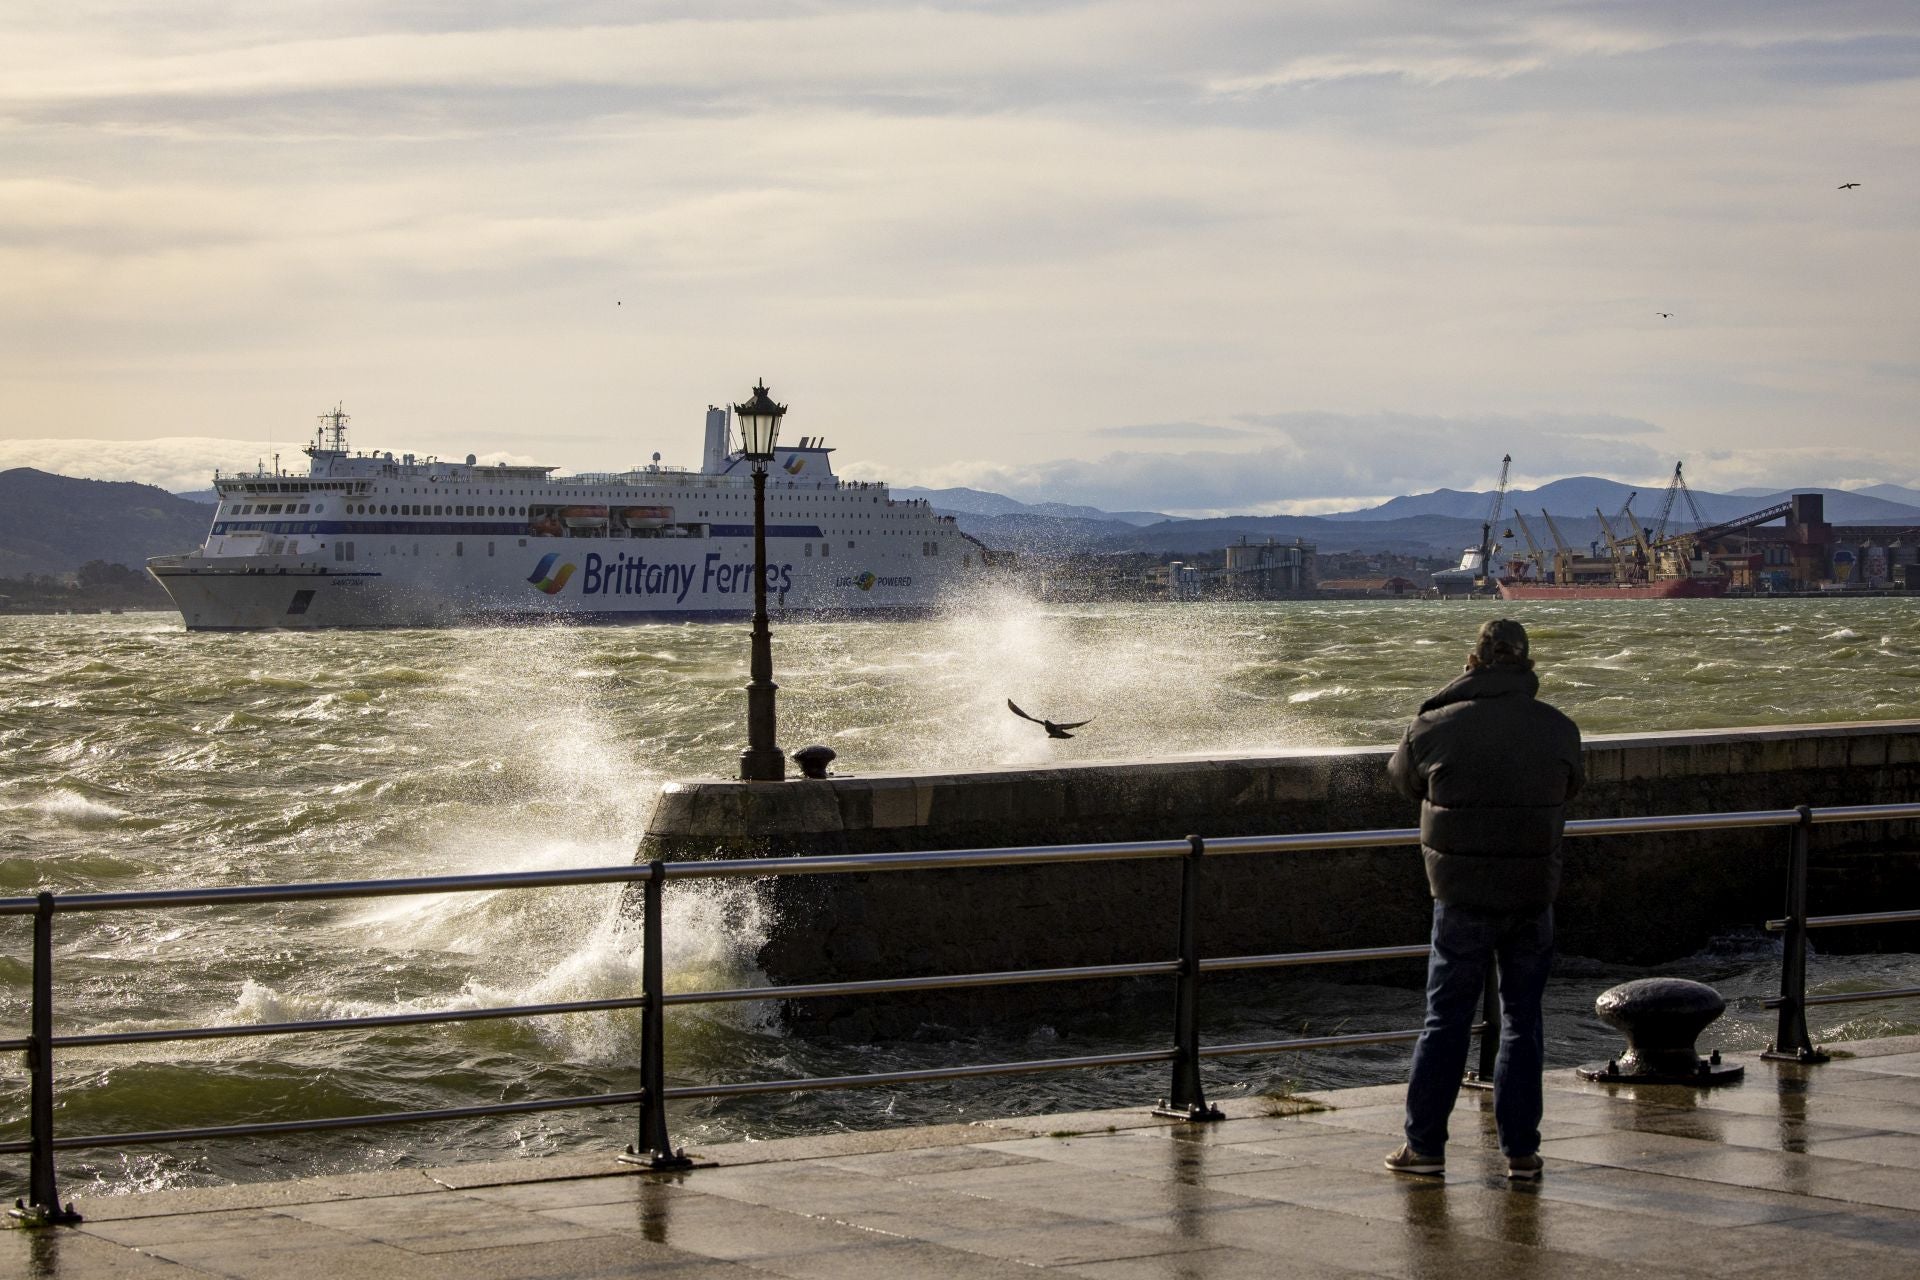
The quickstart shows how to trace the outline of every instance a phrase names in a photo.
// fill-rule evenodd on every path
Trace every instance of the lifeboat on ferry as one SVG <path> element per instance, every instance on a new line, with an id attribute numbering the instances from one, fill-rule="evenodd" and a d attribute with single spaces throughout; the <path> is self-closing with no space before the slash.
<path id="1" fill-rule="evenodd" d="M 660 529 L 672 521 L 674 513 L 672 507 L 656 506 L 635 506 L 621 509 L 620 518 L 629 529 Z"/>
<path id="2" fill-rule="evenodd" d="M 608 522 L 608 508 L 601 506 L 575 506 L 562 509 L 560 513 L 561 520 L 570 529 L 604 529 Z"/>

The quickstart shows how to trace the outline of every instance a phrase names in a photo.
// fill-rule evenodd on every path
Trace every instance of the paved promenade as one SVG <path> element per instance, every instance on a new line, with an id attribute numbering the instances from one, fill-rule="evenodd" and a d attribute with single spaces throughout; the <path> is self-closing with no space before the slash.
<path id="1" fill-rule="evenodd" d="M 576 1157 L 82 1201 L 80 1227 L 0 1233 L 0 1275 L 11 1277 L 263 1277 L 269 1280 L 645 1276 L 689 1280 L 1069 1277 L 1133 1280 L 1298 1276 L 1545 1277 L 1844 1275 L 1859 1279 L 1920 1276 L 1920 1037 L 1846 1044 L 1852 1055 L 1813 1069 L 1749 1059 L 1745 1083 L 1713 1092 L 1588 1086 L 1563 1069 L 1550 1072 L 1542 1183 L 1508 1185 L 1483 1094 L 1465 1094 L 1445 1182 L 1387 1174 L 1379 1161 L 1398 1141 L 1401 1089 L 1384 1087 L 1227 1104 L 1232 1119 L 1208 1126 L 1166 1123 L 1137 1110 L 744 1144 L 698 1153 L 715 1166 L 675 1176 L 637 1174 L 607 1159 Z"/>

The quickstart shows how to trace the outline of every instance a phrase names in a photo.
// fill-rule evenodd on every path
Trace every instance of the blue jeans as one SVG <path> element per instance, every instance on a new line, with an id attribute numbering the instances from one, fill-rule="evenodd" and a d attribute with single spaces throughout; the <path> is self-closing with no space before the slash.
<path id="1" fill-rule="evenodd" d="M 1534 1155 L 1540 1143 L 1544 1038 L 1541 1002 L 1552 957 L 1553 919 L 1551 907 L 1539 914 L 1501 915 L 1435 902 L 1425 1022 L 1414 1052 L 1406 1107 L 1405 1136 L 1414 1153 L 1441 1156 L 1447 1143 L 1449 1118 L 1463 1078 L 1489 963 L 1498 963 L 1502 1027 L 1494 1084 L 1495 1115 L 1502 1150 L 1509 1158 Z"/>

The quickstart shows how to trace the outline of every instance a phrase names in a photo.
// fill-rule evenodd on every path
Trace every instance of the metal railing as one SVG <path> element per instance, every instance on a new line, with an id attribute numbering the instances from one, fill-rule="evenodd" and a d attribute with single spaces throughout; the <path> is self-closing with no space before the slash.
<path id="1" fill-rule="evenodd" d="M 1806 996 L 1807 937 L 1809 929 L 1920 922 L 1920 910 L 1901 910 L 1814 917 L 1806 915 L 1810 828 L 1816 825 L 1858 821 L 1881 821 L 1917 815 L 1920 805 L 1799 807 L 1790 843 L 1786 917 L 1765 922 L 1767 931 L 1784 933 L 1781 996 L 1762 1001 L 1763 1007 L 1778 1010 L 1778 1030 L 1764 1057 L 1820 1063 L 1830 1059 L 1814 1045 L 1805 1025 L 1805 1010 L 1810 1007 L 1920 996 L 1920 988 L 1907 987 Z"/>
<path id="2" fill-rule="evenodd" d="M 1425 957 L 1428 944 L 1203 958 L 1200 953 L 1197 893 L 1201 864 L 1208 858 L 1418 845 L 1417 828 L 906 853 L 692 861 L 523 873 L 3 898 L 0 915 L 33 917 L 31 1030 L 23 1039 L 0 1040 L 0 1051 L 25 1050 L 30 1075 L 29 1138 L 0 1144 L 0 1153 L 29 1153 L 29 1195 L 17 1212 L 35 1222 L 76 1222 L 77 1216 L 59 1201 L 54 1152 L 624 1105 L 639 1107 L 638 1139 L 628 1156 L 655 1169 L 684 1168 L 691 1162 L 669 1141 L 667 1101 L 859 1087 L 1159 1063 L 1171 1064 L 1171 1086 L 1158 1112 L 1194 1121 L 1220 1118 L 1204 1096 L 1199 1063 L 1209 1058 L 1408 1042 L 1419 1038 L 1419 1028 L 1210 1045 L 1201 1044 L 1197 999 L 1202 974 Z M 56 1035 L 52 1025 L 55 918 L 61 914 L 346 899 L 637 882 L 643 888 L 641 992 L 638 996 L 290 1022 Z M 669 993 L 664 988 L 662 895 L 666 882 L 1178 859 L 1181 865 L 1177 955 L 1169 960 Z M 54 1132 L 54 1054 L 61 1049 L 351 1030 L 630 1009 L 642 1010 L 640 1084 L 638 1090 L 426 1110 L 61 1137 Z M 1175 979 L 1173 1045 L 1127 1052 L 799 1079 L 667 1086 L 664 1071 L 664 1010 L 671 1005 L 805 999 L 1146 977 Z M 1806 1061 L 1821 1060 L 1805 1030 L 1807 1005 L 1920 995 L 1920 988 L 1809 997 L 1805 994 L 1805 930 L 1814 927 L 1920 920 L 1920 911 L 1806 918 L 1807 831 L 1813 824 L 1920 819 L 1920 803 L 1582 820 L 1565 824 L 1569 838 L 1790 826 L 1788 916 L 1766 926 L 1787 931 L 1782 973 L 1779 1033 L 1769 1052 Z M 1499 1032 L 1497 978 L 1490 968 L 1483 1006 L 1477 1079 L 1492 1077 Z"/>

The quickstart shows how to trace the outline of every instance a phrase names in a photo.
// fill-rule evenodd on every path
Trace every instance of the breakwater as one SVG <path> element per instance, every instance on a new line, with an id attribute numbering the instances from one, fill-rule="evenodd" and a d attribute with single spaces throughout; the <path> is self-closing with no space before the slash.
<path id="1" fill-rule="evenodd" d="M 1384 773 L 1390 746 L 1284 750 L 1251 755 L 1073 766 L 842 777 L 771 784 L 688 780 L 664 785 L 641 849 L 645 857 L 778 856 L 1402 828 L 1417 825 L 1417 807 L 1393 791 Z M 813 982 L 1161 959 L 1173 953 L 1178 870 L 1168 862 L 787 878 L 765 884 L 775 922 L 757 956 L 773 982 Z M 1600 735 L 1586 743 L 1587 786 L 1568 808 L 1571 818 L 1599 818 L 1920 800 L 1920 721 Z M 1781 909 L 1786 841 L 1780 831 L 1735 830 L 1570 840 L 1559 912 L 1561 949 L 1603 961 L 1646 964 L 1693 954 L 1719 931 L 1752 926 Z M 1200 900 L 1203 953 L 1219 955 L 1409 944 L 1424 940 L 1430 904 L 1417 851 L 1395 847 L 1222 858 L 1205 863 Z M 1920 899 L 1915 823 L 1820 827 L 1815 836 L 1815 909 L 1834 913 Z M 993 1017 L 1062 999 L 1059 988 L 1007 988 L 971 994 L 794 1004 L 796 1025 L 860 1033 L 936 1018 Z"/>

